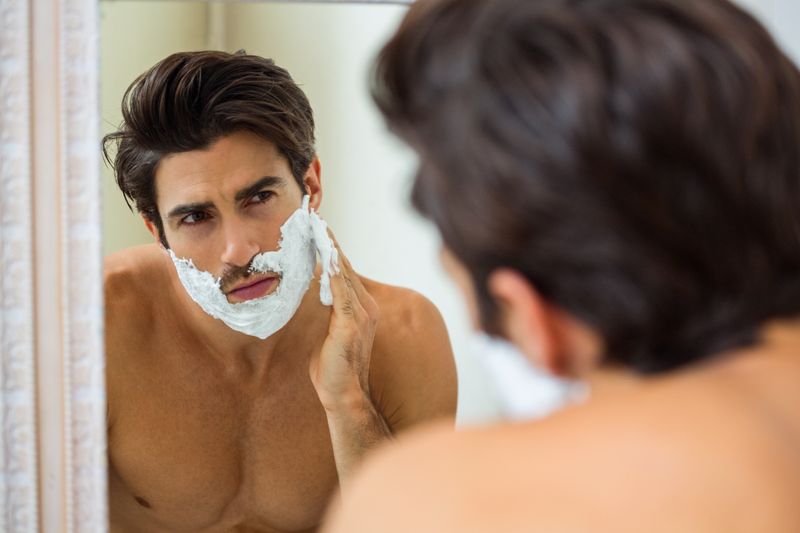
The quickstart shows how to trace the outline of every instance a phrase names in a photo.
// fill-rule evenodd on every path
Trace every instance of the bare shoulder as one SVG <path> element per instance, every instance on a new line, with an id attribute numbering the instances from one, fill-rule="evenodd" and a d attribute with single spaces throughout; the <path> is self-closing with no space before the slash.
<path id="1" fill-rule="evenodd" d="M 464 436 L 455 437 L 452 427 L 444 422 L 401 436 L 392 446 L 386 446 L 369 456 L 349 490 L 346 499 L 336 502 L 331 508 L 324 522 L 323 533 L 364 533 L 378 531 L 385 533 L 405 533 L 409 531 L 430 532 L 448 532 L 440 526 L 451 521 L 444 516 L 451 514 L 452 503 L 456 498 L 446 488 L 455 483 L 455 461 L 445 452 L 440 462 L 433 458 L 446 448 L 448 442 L 463 442 Z"/>
<path id="2" fill-rule="evenodd" d="M 455 364 L 449 337 L 443 318 L 434 304 L 427 298 L 415 291 L 376 282 L 362 277 L 363 284 L 378 305 L 380 314 L 374 341 L 370 385 L 393 429 L 401 429 L 421 421 L 455 414 L 457 390 Z"/>
<path id="3" fill-rule="evenodd" d="M 626 457 L 624 447 L 612 452 L 611 447 L 586 429 L 579 431 L 560 416 L 550 420 L 530 424 L 504 425 L 453 432 L 441 427 L 419 432 L 370 458 L 351 487 L 344 504 L 333 509 L 325 533 L 365 533 L 379 530 L 385 533 L 413 531 L 421 533 L 476 533 L 486 531 L 520 532 L 525 531 L 629 531 L 617 520 L 613 528 L 605 528 L 601 521 L 627 512 L 625 507 L 631 505 L 631 491 L 621 485 L 634 483 L 631 474 L 643 482 L 639 490 L 648 489 L 649 482 L 657 486 L 660 481 L 630 466 L 648 464 L 642 457 Z M 658 526 L 649 526 L 638 530 L 659 531 Z M 592 496 L 600 486 L 602 493 Z M 605 467 L 610 461 L 614 468 Z M 570 441 L 570 435 L 579 441 Z"/>
<path id="4" fill-rule="evenodd" d="M 106 285 L 120 282 L 124 280 L 130 280 L 140 276 L 145 275 L 154 270 L 159 265 L 163 264 L 163 252 L 155 243 L 133 247 L 122 250 L 109 255 L 104 258 L 104 276 Z"/>
<path id="5" fill-rule="evenodd" d="M 541 421 L 456 432 L 441 427 L 417 433 L 371 458 L 352 487 L 344 506 L 333 511 L 328 533 L 372 531 L 396 532 L 563 531 L 793 531 L 800 523 L 792 498 L 798 487 L 766 473 L 776 450 L 747 440 L 745 427 L 707 416 L 720 414 L 715 408 L 688 410 L 663 403 L 665 396 L 674 401 L 677 389 L 648 390 L 602 402 L 575 407 Z M 745 513 L 729 512 L 746 506 Z"/>
<path id="6" fill-rule="evenodd" d="M 104 293 L 107 355 L 111 357 L 123 346 L 138 338 L 144 337 L 140 333 L 148 330 L 154 319 L 154 304 L 164 292 L 164 274 L 165 262 L 163 251 L 156 245 L 145 245 L 126 249 L 108 256 L 104 260 Z"/>
<path id="7" fill-rule="evenodd" d="M 369 293 L 375 300 L 380 309 L 380 321 L 391 327 L 387 327 L 382 333 L 391 337 L 406 334 L 410 332 L 418 332 L 433 328 L 440 333 L 447 333 L 443 328 L 443 321 L 437 308 L 431 301 L 421 294 L 411 289 L 385 284 L 362 277 L 361 281 Z"/>

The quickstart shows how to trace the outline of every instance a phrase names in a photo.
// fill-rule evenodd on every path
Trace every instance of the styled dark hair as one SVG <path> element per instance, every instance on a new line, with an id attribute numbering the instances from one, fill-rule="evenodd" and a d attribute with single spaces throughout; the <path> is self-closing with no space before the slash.
<path id="1" fill-rule="evenodd" d="M 155 172 L 161 159 L 170 154 L 207 148 L 221 137 L 240 131 L 249 131 L 275 144 L 279 152 L 287 159 L 294 178 L 303 190 L 303 177 L 314 157 L 314 122 L 312 110 L 307 98 L 285 69 L 279 67 L 271 60 L 240 51 L 234 54 L 214 51 L 172 53 L 136 79 L 128 88 L 123 98 L 122 109 L 123 122 L 118 131 L 106 135 L 103 140 L 104 157 L 114 169 L 116 180 L 129 206 L 133 203 L 138 211 L 157 226 L 162 243 L 167 246 L 162 220 L 157 208 L 155 184 Z M 108 148 L 113 145 L 117 148 L 115 158 L 111 159 Z"/>
<path id="2" fill-rule="evenodd" d="M 545 299 L 596 329 L 606 341 L 606 358 L 645 373 L 664 371 L 728 349 L 753 345 L 763 321 L 800 314 L 800 72 L 753 17 L 726 0 L 422 0 L 412 7 L 398 31 L 381 53 L 374 69 L 373 96 L 392 129 L 416 149 L 421 162 L 411 198 L 417 209 L 436 223 L 448 248 L 464 263 L 475 283 L 484 328 L 499 335 L 496 305 L 487 291 L 487 275 L 501 266 L 521 272 Z"/>

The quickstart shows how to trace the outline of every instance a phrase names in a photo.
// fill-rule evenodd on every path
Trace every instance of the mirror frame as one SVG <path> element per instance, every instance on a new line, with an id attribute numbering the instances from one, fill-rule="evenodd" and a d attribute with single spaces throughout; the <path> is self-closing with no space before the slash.
<path id="1" fill-rule="evenodd" d="M 95 0 L 0 0 L 0 288 L 0 411 L 2 419 L 0 494 L 0 531 L 11 533 L 108 532 L 106 433 L 106 406 L 103 347 L 103 274 L 101 248 L 101 210 L 99 64 L 99 3 Z M 286 2 L 409 4 L 414 0 L 282 0 Z"/>

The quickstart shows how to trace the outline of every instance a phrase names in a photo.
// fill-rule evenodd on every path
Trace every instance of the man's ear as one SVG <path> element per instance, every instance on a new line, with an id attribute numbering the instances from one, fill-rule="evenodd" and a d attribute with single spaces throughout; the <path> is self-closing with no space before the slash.
<path id="1" fill-rule="evenodd" d="M 597 364 L 602 354 L 602 342 L 597 334 L 585 325 L 544 299 L 532 284 L 519 272 L 509 269 L 498 269 L 492 273 L 487 281 L 490 294 L 494 297 L 501 313 L 500 323 L 506 336 L 538 367 L 554 375 L 565 377 L 579 377 Z"/>
<path id="2" fill-rule="evenodd" d="M 322 199 L 321 174 L 321 164 L 319 158 L 315 155 L 303 179 L 304 185 L 304 193 L 310 196 L 309 206 L 318 212 Z"/>
<path id="3" fill-rule="evenodd" d="M 160 235 L 157 226 L 143 214 L 141 214 L 142 219 L 147 229 L 153 236 L 157 244 L 163 248 L 163 244 L 160 238 Z"/>

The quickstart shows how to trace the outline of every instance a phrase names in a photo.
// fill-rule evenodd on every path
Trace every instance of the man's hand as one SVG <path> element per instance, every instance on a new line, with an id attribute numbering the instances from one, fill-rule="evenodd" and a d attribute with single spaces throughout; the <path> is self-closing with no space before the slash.
<path id="1" fill-rule="evenodd" d="M 331 232 L 331 236 L 339 255 L 339 272 L 331 275 L 331 287 L 333 298 L 333 309 L 327 337 L 319 354 L 313 355 L 309 365 L 310 377 L 324 408 L 329 412 L 349 409 L 369 400 L 369 376 L 372 348 L 380 311 L 375 301 L 366 290 Z"/>
<path id="2" fill-rule="evenodd" d="M 369 389 L 370 362 L 379 312 L 377 304 L 364 287 L 331 233 L 332 238 L 339 255 L 339 271 L 330 276 L 333 299 L 333 307 L 328 335 L 318 355 L 312 355 L 309 370 L 311 379 L 326 413 L 340 485 L 344 486 L 365 454 L 380 443 L 391 437 L 391 431 L 383 417 L 372 402 Z"/>

